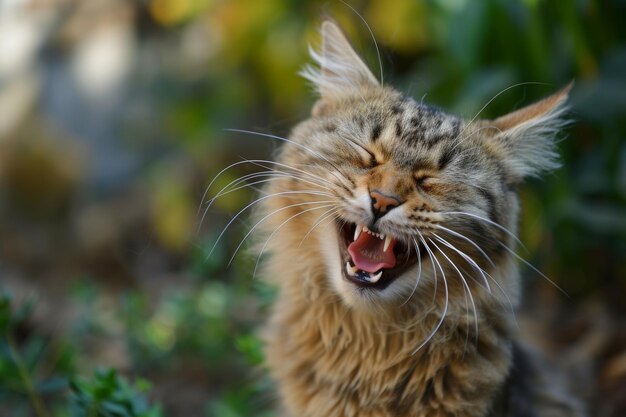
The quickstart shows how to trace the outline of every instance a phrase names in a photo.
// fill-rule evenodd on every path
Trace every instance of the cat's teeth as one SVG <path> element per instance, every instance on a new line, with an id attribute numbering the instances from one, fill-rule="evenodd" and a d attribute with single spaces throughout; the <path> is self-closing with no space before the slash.
<path id="1" fill-rule="evenodd" d="M 370 274 L 369 281 L 370 283 L 374 283 L 378 282 L 378 281 L 382 275 L 383 271 L 381 270 L 378 274 L 371 276 Z"/>
<path id="2" fill-rule="evenodd" d="M 388 236 L 386 236 L 384 244 L 384 250 L 382 251 L 386 252 L 389 247 L 392 240 L 392 238 Z"/>
<path id="3" fill-rule="evenodd" d="M 354 239 L 353 239 L 355 242 L 363 230 L 364 226 L 362 225 L 357 224 L 356 227 L 354 235 Z"/>
<path id="4" fill-rule="evenodd" d="M 355 270 L 354 272 L 354 267 L 351 266 L 349 261 L 347 262 L 346 263 L 346 270 L 349 276 L 355 276 L 356 274 Z"/>
<path id="5" fill-rule="evenodd" d="M 370 233 L 369 232 L 369 228 L 368 230 L 367 226 L 364 225 L 363 227 L 363 231 Z"/>
<path id="6" fill-rule="evenodd" d="M 379 239 L 383 240 L 381 239 L 385 239 L 385 234 L 381 233 L 378 235 Z"/>

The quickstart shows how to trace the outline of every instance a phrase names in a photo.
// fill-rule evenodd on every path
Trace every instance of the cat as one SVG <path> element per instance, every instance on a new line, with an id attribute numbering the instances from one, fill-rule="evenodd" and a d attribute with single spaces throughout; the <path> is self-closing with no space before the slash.
<path id="1" fill-rule="evenodd" d="M 493 120 L 465 120 L 415 100 L 378 81 L 334 22 L 326 21 L 321 24 L 322 50 L 310 52 L 316 66 L 306 67 L 302 74 L 320 94 L 308 119 L 296 125 L 270 169 L 254 178 L 266 178 L 256 225 L 264 231 L 259 250 L 267 255 L 262 275 L 279 288 L 279 294 L 263 332 L 267 365 L 277 383 L 282 415 L 292 417 L 584 416 L 583 406 L 565 392 L 564 385 L 551 380 L 552 374 L 515 340 L 514 312 L 520 301 L 520 281 L 514 248 L 519 207 L 518 187 L 527 177 L 537 177 L 560 166 L 553 139 L 564 124 L 569 86 L 539 102 Z"/>

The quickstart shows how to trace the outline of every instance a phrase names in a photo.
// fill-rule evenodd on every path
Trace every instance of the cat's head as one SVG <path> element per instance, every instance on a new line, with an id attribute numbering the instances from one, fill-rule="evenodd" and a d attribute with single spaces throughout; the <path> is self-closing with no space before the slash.
<path id="1" fill-rule="evenodd" d="M 535 104 L 494 120 L 466 120 L 417 101 L 381 84 L 352 48 L 339 28 L 328 20 L 322 24 L 322 49 L 311 53 L 317 67 L 309 67 L 302 73 L 317 89 L 319 97 L 310 117 L 295 128 L 279 159 L 279 169 L 293 173 L 286 189 L 295 193 L 282 196 L 293 205 L 283 227 L 291 227 L 317 241 L 315 253 L 302 254 L 324 263 L 332 287 L 346 303 L 356 307 L 388 302 L 403 304 L 418 296 L 467 297 L 466 291 L 512 291 L 516 283 L 504 282 L 513 269 L 511 258 L 518 211 L 517 186 L 525 177 L 539 175 L 558 166 L 553 134 L 562 126 L 562 115 L 569 87 Z"/>

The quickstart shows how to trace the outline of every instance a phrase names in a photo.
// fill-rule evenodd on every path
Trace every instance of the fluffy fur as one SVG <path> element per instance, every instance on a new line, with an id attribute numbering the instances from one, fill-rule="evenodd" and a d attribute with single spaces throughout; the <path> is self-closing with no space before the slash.
<path id="1" fill-rule="evenodd" d="M 269 256 L 262 274 L 281 290 L 264 333 L 268 366 L 277 382 L 284 415 L 293 417 L 490 416 L 581 416 L 578 405 L 563 394 L 514 342 L 513 311 L 519 302 L 519 280 L 514 253 L 518 205 L 517 186 L 526 176 L 536 176 L 557 166 L 553 137 L 561 125 L 568 88 L 536 104 L 493 121 L 481 120 L 467 121 L 411 99 L 391 88 L 381 86 L 333 22 L 322 24 L 322 50 L 311 54 L 318 67 L 308 67 L 303 73 L 321 95 L 309 119 L 297 125 L 278 155 L 276 164 L 263 175 L 268 183 L 261 198 L 260 225 L 266 232 L 260 246 Z M 398 274 L 379 287 L 359 286 L 345 278 L 346 241 L 357 223 L 394 238 L 407 254 L 396 254 L 407 266 L 398 266 Z M 371 190 L 383 190 L 401 203 L 380 218 L 373 217 Z"/>

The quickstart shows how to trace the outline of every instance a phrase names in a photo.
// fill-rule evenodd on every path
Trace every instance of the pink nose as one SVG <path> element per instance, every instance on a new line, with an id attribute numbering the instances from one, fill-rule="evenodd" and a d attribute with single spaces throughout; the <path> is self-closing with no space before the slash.
<path id="1" fill-rule="evenodd" d="M 385 214 L 390 210 L 400 205 L 400 200 L 396 197 L 383 194 L 377 191 L 371 191 L 370 196 L 372 200 L 372 206 L 375 217 L 377 218 L 381 217 Z"/>

